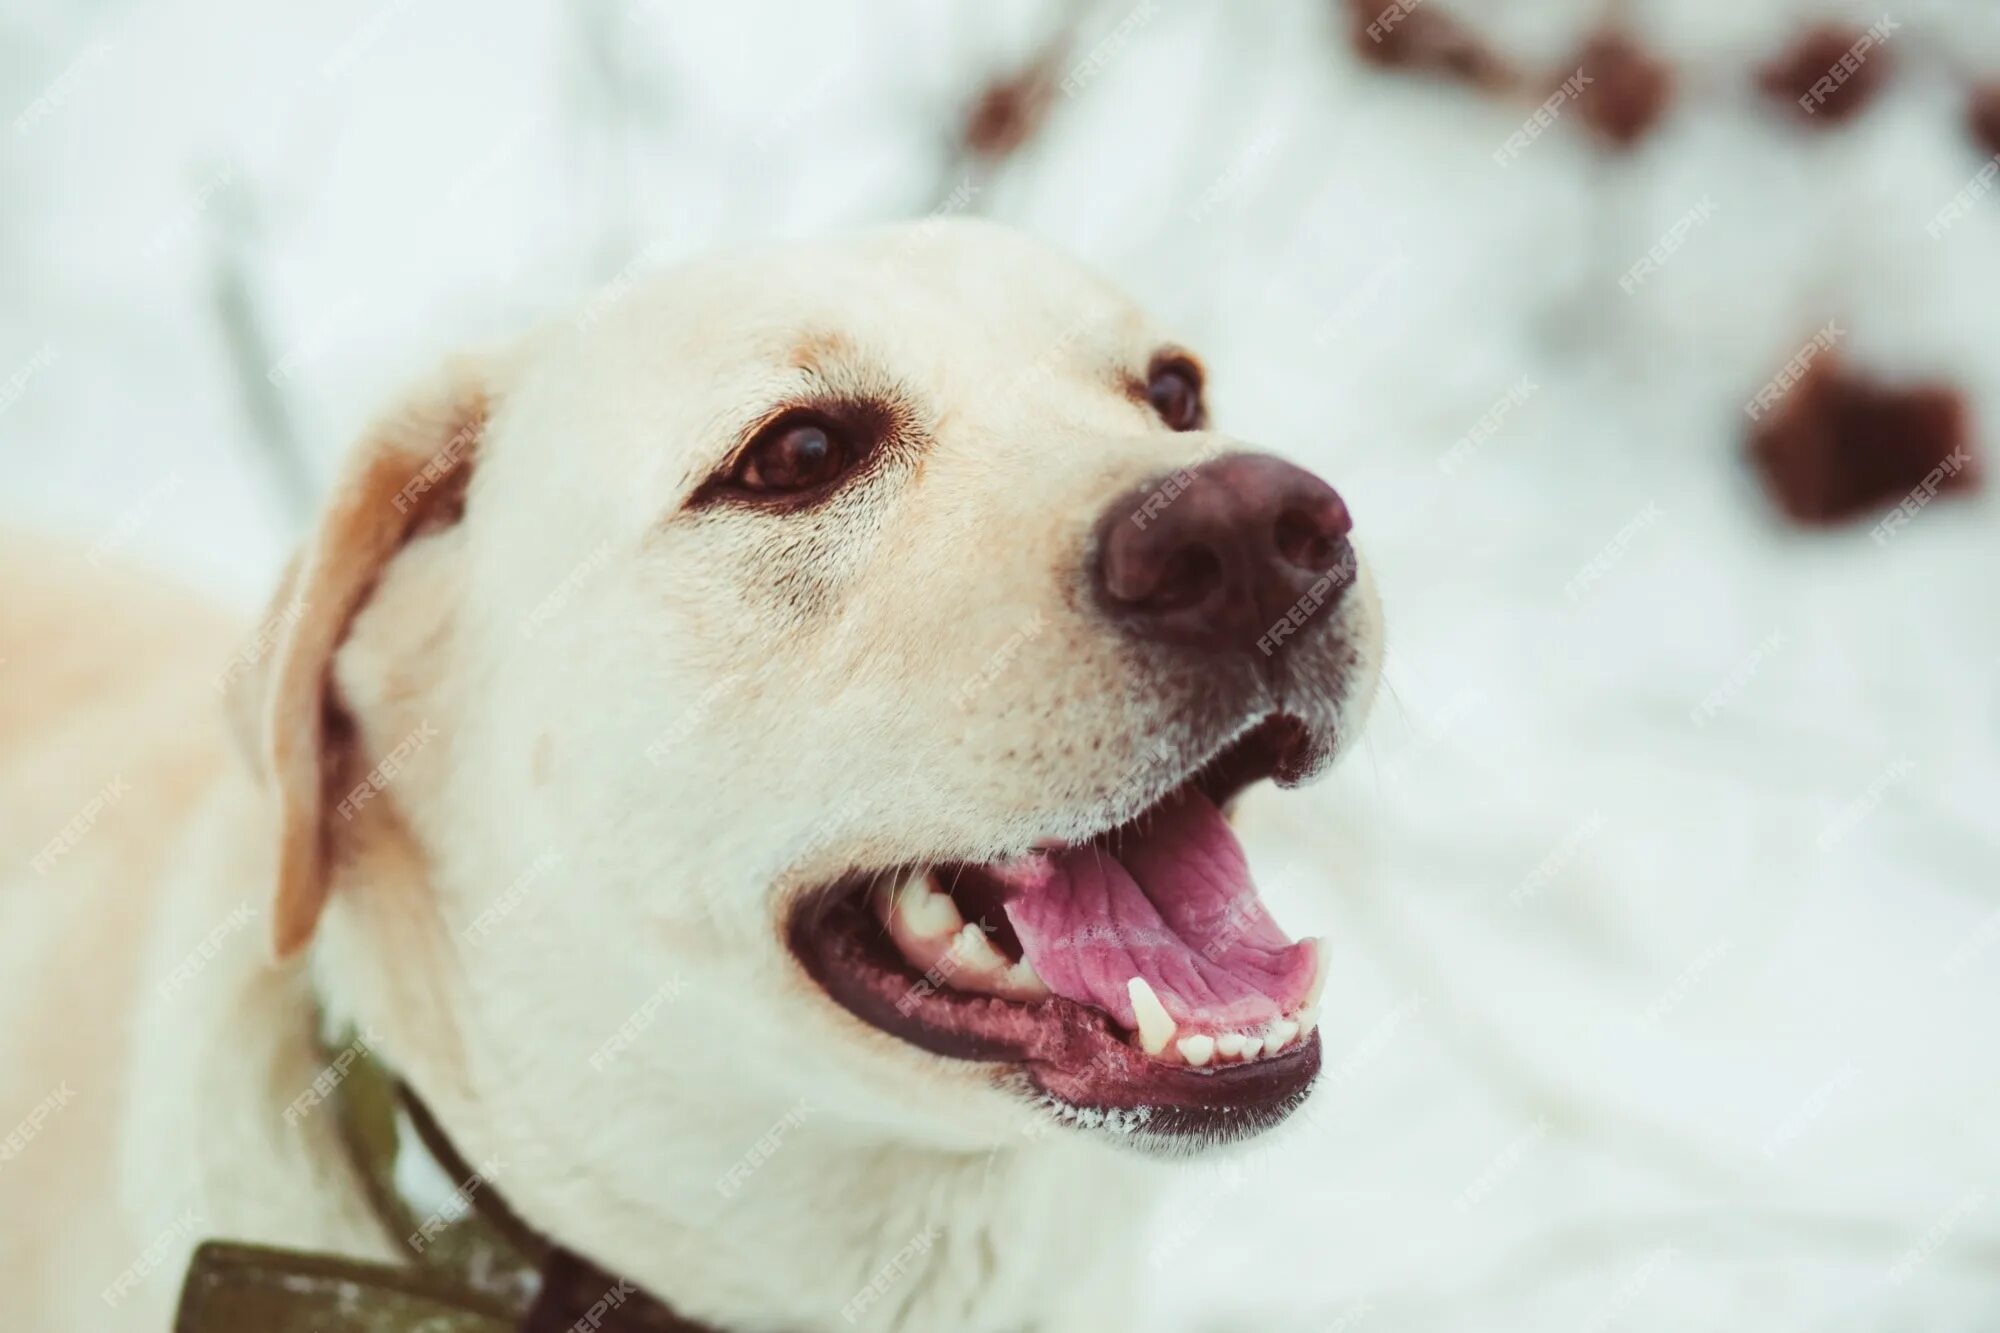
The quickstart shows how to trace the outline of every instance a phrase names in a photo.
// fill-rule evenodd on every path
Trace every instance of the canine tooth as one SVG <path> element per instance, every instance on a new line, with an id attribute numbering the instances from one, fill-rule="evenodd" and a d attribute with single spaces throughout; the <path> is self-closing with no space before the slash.
<path id="1" fill-rule="evenodd" d="M 1300 1029 L 1298 1023 L 1283 1019 L 1273 1020 L 1265 1032 L 1265 1048 L 1270 1053 L 1275 1053 L 1280 1050 L 1296 1036 Z"/>
<path id="2" fill-rule="evenodd" d="M 1322 942 L 1315 937 L 1304 942 L 1312 949 L 1314 965 L 1313 978 L 1302 1008 L 1316 1013 L 1326 980 L 1326 955 Z"/>
<path id="3" fill-rule="evenodd" d="M 1136 976 L 1128 980 L 1128 991 L 1135 1013 L 1141 1045 L 1146 1054 L 1158 1056 L 1175 1035 L 1176 1025 L 1150 985 L 1144 978 Z"/>
<path id="4" fill-rule="evenodd" d="M 1208 1064 L 1216 1049 L 1216 1041 L 1210 1036 L 1200 1034 L 1180 1039 L 1176 1047 L 1188 1065 L 1199 1068 Z"/>
<path id="5" fill-rule="evenodd" d="M 1316 1004 L 1309 1004 L 1298 1012 L 1296 1018 L 1299 1025 L 1299 1034 L 1302 1039 L 1315 1031 L 1319 1020 L 1318 1008 Z"/>
<path id="6" fill-rule="evenodd" d="M 1247 1040 L 1242 1034 L 1234 1032 L 1218 1033 L 1214 1038 L 1215 1051 L 1220 1056 L 1227 1058 L 1237 1058 L 1242 1056 Z"/>
<path id="7" fill-rule="evenodd" d="M 907 882 L 898 889 L 894 911 L 917 938 L 940 939 L 957 935 L 965 924 L 956 904 L 949 896 L 934 889 L 926 875 Z"/>
<path id="8" fill-rule="evenodd" d="M 1252 1037 L 1245 1035 L 1242 1051 L 1242 1058 L 1246 1061 L 1257 1059 L 1263 1051 L 1265 1042 L 1261 1037 Z"/>

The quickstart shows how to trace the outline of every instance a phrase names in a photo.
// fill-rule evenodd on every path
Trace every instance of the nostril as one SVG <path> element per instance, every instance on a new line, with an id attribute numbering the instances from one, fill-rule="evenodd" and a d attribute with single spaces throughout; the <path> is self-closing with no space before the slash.
<path id="1" fill-rule="evenodd" d="M 1314 572 L 1324 572 L 1338 562 L 1347 546 L 1346 535 L 1351 529 L 1351 522 L 1344 504 L 1335 497 L 1317 503 L 1288 506 L 1280 512 L 1274 524 L 1273 535 L 1276 548 L 1281 557 L 1294 566 Z"/>
<path id="2" fill-rule="evenodd" d="M 1205 545 L 1190 545 L 1175 551 L 1163 564 L 1151 589 L 1135 603 L 1148 610 L 1159 611 L 1179 610 L 1199 604 L 1220 581 L 1223 567 L 1216 553 Z"/>

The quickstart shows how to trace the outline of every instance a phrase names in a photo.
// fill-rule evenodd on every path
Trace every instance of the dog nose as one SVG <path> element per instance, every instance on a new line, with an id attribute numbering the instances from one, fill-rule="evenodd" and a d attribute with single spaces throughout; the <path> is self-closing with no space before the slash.
<path id="1" fill-rule="evenodd" d="M 1355 562 L 1348 537 L 1353 522 L 1344 501 L 1329 484 L 1304 469 L 1268 454 L 1233 452 L 1145 484 L 1115 501 L 1099 519 L 1094 577 L 1099 604 L 1138 637 L 1217 652 L 1260 650 L 1267 657 L 1317 614 L 1328 611 L 1354 581 Z"/>

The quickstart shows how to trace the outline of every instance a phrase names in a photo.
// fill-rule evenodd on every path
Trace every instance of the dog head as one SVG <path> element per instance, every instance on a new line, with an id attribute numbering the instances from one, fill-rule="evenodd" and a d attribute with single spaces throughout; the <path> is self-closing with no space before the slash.
<path id="1" fill-rule="evenodd" d="M 709 262 L 599 301 L 504 357 L 459 364 L 368 435 L 273 607 L 271 649 L 247 731 L 278 804 L 281 855 L 275 921 L 280 951 L 299 950 L 327 907 L 317 957 L 389 1034 L 395 1061 L 433 1102 L 503 1106 L 551 1169 L 511 1191 L 545 1215 L 639 1187 L 730 1194 L 715 1143 L 810 1116 L 859 1140 L 985 1149 L 1054 1119 L 1166 1148 L 1252 1133 L 1295 1107 L 1317 1071 L 1315 944 L 1286 937 L 1260 904 L 1220 808 L 1252 781 L 1304 782 L 1356 735 L 1379 668 L 1380 618 L 1340 498 L 1324 481 L 1222 434 L 1207 418 L 1199 360 L 1100 280 L 1040 246 L 994 226 L 954 221 Z"/>

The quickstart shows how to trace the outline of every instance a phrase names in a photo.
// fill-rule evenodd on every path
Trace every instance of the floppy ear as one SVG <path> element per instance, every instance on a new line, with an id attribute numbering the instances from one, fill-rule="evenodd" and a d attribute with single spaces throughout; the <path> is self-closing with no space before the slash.
<path id="1" fill-rule="evenodd" d="M 254 641 L 237 659 L 250 668 L 228 684 L 230 713 L 237 738 L 277 801 L 278 847 L 272 941 L 280 959 L 297 952 L 313 934 L 327 890 L 326 786 L 338 767 L 337 740 L 350 730 L 330 692 L 334 653 L 392 557 L 416 534 L 456 523 L 462 512 L 474 456 L 490 412 L 488 360 L 459 360 L 371 429 L 349 455 L 312 533 L 288 566 Z"/>

